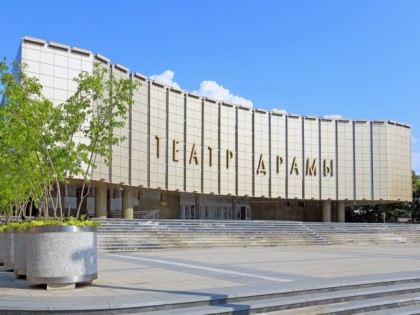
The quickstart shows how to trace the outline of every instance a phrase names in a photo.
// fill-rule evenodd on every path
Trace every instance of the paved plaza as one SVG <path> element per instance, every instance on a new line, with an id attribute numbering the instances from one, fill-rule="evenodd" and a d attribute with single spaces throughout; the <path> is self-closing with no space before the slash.
<path id="1" fill-rule="evenodd" d="M 364 246 L 348 245 L 254 248 L 228 248 L 138 252 L 134 253 L 128 252 L 99 254 L 99 278 L 91 285 L 82 285 L 73 290 L 60 290 L 46 291 L 42 286 L 29 286 L 25 280 L 15 278 L 15 274 L 0 267 L 0 314 L 11 310 L 34 311 L 59 310 L 75 311 L 80 310 L 119 310 L 117 314 L 123 314 L 122 308 L 163 305 L 169 303 L 203 300 L 211 300 L 215 298 L 268 293 L 297 289 L 347 285 L 356 283 L 371 282 L 405 278 L 420 278 L 420 249 L 418 244 L 384 244 L 386 245 Z M 184 313 L 178 309 L 179 314 Z"/>

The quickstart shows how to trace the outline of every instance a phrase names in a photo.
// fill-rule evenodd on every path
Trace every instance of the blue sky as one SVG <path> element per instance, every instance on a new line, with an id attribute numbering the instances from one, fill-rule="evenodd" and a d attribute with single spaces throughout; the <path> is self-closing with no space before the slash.
<path id="1" fill-rule="evenodd" d="M 321 117 L 335 114 L 348 119 L 391 120 L 406 123 L 412 126 L 413 169 L 420 174 L 420 56 L 420 1 L 397 0 L 393 1 L 344 0 L 340 1 L 223 0 L 131 1 L 4 1 L 0 8 L 2 29 L 0 56 L 12 60 L 15 56 L 22 36 L 30 36 L 78 47 L 97 52 L 130 69 L 191 91 L 196 91 L 219 98 L 251 105 L 256 108 L 285 110 L 289 113 Z"/>

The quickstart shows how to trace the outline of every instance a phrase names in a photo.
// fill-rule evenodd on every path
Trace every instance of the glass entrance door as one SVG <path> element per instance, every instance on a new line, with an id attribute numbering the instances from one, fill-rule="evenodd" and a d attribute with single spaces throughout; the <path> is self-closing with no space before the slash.
<path id="1" fill-rule="evenodd" d="M 187 204 L 183 204 L 185 205 L 181 205 L 181 219 L 195 219 L 196 217 L 196 212 L 195 205 Z"/>
<path id="2" fill-rule="evenodd" d="M 218 204 L 214 205 L 206 204 L 202 205 L 198 208 L 196 208 L 195 204 L 187 203 L 181 204 L 180 219 L 191 220 L 195 219 L 206 220 L 230 220 L 234 219 L 241 220 L 251 220 L 251 207 L 244 205 L 237 205 L 235 210 L 233 209 L 231 204 Z"/>
<path id="3" fill-rule="evenodd" d="M 238 205 L 237 208 L 237 219 L 240 220 L 250 220 L 251 218 L 251 207 L 249 206 Z"/>

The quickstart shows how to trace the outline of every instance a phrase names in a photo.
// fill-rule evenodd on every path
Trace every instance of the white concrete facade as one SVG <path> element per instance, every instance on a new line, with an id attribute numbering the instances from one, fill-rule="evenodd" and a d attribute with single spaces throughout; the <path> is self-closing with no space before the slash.
<path id="1" fill-rule="evenodd" d="M 116 131 L 128 139 L 115 148 L 110 168 L 100 162 L 94 174 L 94 181 L 145 189 L 226 196 L 278 198 L 282 199 L 384 202 L 412 201 L 411 166 L 411 131 L 408 125 L 391 121 L 370 121 L 306 117 L 243 107 L 202 97 L 155 82 L 118 64 L 111 64 L 107 58 L 86 50 L 37 39 L 26 37 L 22 41 L 20 51 L 20 61 L 28 65 L 27 73 L 38 78 L 43 86 L 45 95 L 54 102 L 64 102 L 77 89 L 73 79 L 81 71 L 91 71 L 96 61 L 109 68 L 114 75 L 138 81 L 142 84 L 133 96 L 135 101 L 125 127 Z"/>

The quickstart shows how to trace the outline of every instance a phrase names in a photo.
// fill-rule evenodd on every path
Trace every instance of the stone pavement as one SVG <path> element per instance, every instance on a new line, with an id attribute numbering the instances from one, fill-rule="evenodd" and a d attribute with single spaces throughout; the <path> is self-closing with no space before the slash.
<path id="1" fill-rule="evenodd" d="M 133 308 L 149 306 L 152 311 L 154 306 L 178 302 L 186 302 L 200 300 L 211 300 L 215 298 L 267 293 L 293 289 L 314 288 L 415 277 L 420 278 L 420 249 L 418 244 L 382 244 L 384 245 L 366 246 L 346 245 L 255 248 L 226 248 L 138 252 L 126 252 L 106 254 L 99 254 L 98 260 L 99 278 L 90 285 L 81 285 L 73 290 L 59 290 L 47 291 L 41 286 L 29 286 L 25 280 L 16 279 L 13 272 L 6 271 L 0 266 L 0 314 L 26 313 L 31 314 L 38 312 L 42 314 L 48 310 L 55 310 L 67 313 L 78 311 L 96 310 L 98 314 L 110 313 L 123 314 Z"/>

